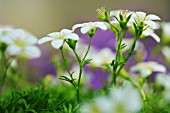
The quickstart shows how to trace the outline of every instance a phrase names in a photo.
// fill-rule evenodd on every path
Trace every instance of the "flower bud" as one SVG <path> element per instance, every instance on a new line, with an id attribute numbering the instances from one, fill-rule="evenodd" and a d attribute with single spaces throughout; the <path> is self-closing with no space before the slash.
<path id="1" fill-rule="evenodd" d="M 104 22 L 109 22 L 110 20 L 110 11 L 105 11 L 107 10 L 103 7 L 101 8 L 96 10 L 98 14 L 97 17 L 101 20 L 106 21 Z"/>
<path id="2" fill-rule="evenodd" d="M 0 42 L 0 49 L 1 51 L 5 51 L 6 50 L 8 45 L 6 43 L 2 42 Z"/>

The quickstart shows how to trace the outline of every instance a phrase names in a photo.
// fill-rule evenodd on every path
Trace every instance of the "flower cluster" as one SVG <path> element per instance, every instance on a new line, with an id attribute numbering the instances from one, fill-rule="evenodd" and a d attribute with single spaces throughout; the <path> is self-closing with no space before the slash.
<path id="1" fill-rule="evenodd" d="M 57 54 L 53 59 L 53 62 L 57 71 L 57 77 L 47 76 L 42 83 L 44 88 L 48 87 L 49 84 L 53 86 L 55 80 L 60 83 L 54 84 L 58 87 L 63 83 L 66 84 L 61 86 L 62 92 L 67 84 L 65 82 L 70 83 L 73 87 L 68 88 L 75 88 L 72 90 L 66 91 L 66 96 L 69 91 L 76 91 L 76 95 L 73 100 L 78 100 L 70 104 L 68 109 L 65 107 L 68 105 L 64 105 L 62 109 L 66 112 L 75 112 L 75 108 L 82 113 L 134 113 L 147 111 L 148 106 L 155 95 L 161 95 L 156 102 L 160 102 L 168 100 L 166 105 L 169 105 L 170 96 L 170 79 L 168 76 L 168 62 L 170 66 L 170 46 L 168 45 L 170 41 L 169 27 L 169 23 L 157 23 L 160 19 L 159 17 L 153 14 L 147 14 L 144 12 L 137 12 L 125 10 L 107 10 L 102 7 L 101 9 L 97 9 L 98 17 L 101 21 L 88 22 L 75 24 L 71 29 L 63 29 L 60 31 L 50 33 L 39 39 L 22 29 L 6 28 L 0 29 L 0 70 L 0 91 L 4 83 L 9 71 L 11 75 L 14 72 L 8 67 L 16 67 L 11 60 L 12 59 L 18 56 L 25 56 L 29 58 L 37 58 L 41 56 L 40 49 L 35 45 L 50 42 L 52 47 L 61 53 L 61 56 Z M 113 35 L 109 36 L 113 39 L 105 42 L 107 36 L 101 36 L 103 45 L 107 43 L 113 46 L 104 46 L 98 48 L 94 46 L 92 46 L 98 29 L 104 31 L 108 31 Z M 139 38 L 146 38 L 150 35 L 158 43 L 152 42 L 159 45 L 153 48 L 150 43 L 148 49 L 146 41 Z M 26 107 L 28 111 L 34 111 L 27 103 L 24 99 L 22 101 Z M 90 39 L 83 39 L 89 43 L 86 45 L 82 43 L 81 36 L 86 36 Z M 162 37 L 160 38 L 154 31 L 161 28 Z M 94 85 L 96 90 L 100 89 L 99 91 L 93 92 L 89 86 L 90 85 Z M 155 81 L 150 80 L 155 71 L 157 75 Z M 160 62 L 153 58 L 149 58 L 155 55 L 159 57 Z M 80 34 L 76 33 L 78 28 L 80 28 Z M 88 103 L 83 101 L 91 99 Z M 78 107 L 72 108 L 76 103 Z M 162 61 L 167 61 L 165 66 Z M 58 78 L 65 81 L 59 82 Z M 5 111 L 8 105 L 2 110 Z M 4 108 L 3 107 L 0 103 L 0 108 Z M 153 98 L 149 96 L 153 94 Z M 67 52 L 64 47 L 67 47 Z M 160 58 L 165 56 L 165 59 Z M 96 82 L 95 85 L 91 82 Z M 152 54 L 148 53 L 152 51 Z M 51 95 L 46 95 L 46 97 Z M 156 92 L 156 94 L 152 93 Z"/>
<path id="2" fill-rule="evenodd" d="M 31 58 L 36 58 L 40 57 L 41 53 L 39 48 L 34 45 L 36 44 L 38 40 L 35 36 L 31 35 L 27 32 L 21 29 L 4 28 L 3 27 L 0 31 L 0 43 L 5 43 L 7 46 L 7 53 L 12 56 L 16 56 L 20 55 L 25 56 Z"/>
<path id="3" fill-rule="evenodd" d="M 95 98 L 93 103 L 86 103 L 82 104 L 80 109 L 81 113 L 134 113 L 140 110 L 142 106 L 142 101 L 141 97 L 139 93 L 131 84 L 127 83 L 128 84 L 124 84 L 124 86 L 120 87 L 115 87 L 110 90 L 108 96 L 103 96 L 97 97 Z"/>

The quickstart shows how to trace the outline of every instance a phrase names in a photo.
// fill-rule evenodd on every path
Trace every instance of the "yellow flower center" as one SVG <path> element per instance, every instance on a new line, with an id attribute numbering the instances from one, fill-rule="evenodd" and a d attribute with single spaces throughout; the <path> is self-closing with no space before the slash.
<path id="1" fill-rule="evenodd" d="M 18 38 L 17 37 L 14 41 L 15 45 L 21 47 L 22 48 L 26 46 L 26 43 L 20 39 Z"/>

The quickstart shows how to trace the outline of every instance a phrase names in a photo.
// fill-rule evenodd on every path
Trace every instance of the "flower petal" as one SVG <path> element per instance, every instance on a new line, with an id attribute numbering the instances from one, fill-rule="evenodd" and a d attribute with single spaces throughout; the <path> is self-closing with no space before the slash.
<path id="1" fill-rule="evenodd" d="M 37 58 L 41 56 L 41 52 L 39 48 L 35 46 L 28 46 L 27 48 L 26 46 L 24 53 L 26 53 L 29 57 L 33 58 Z"/>
<path id="2" fill-rule="evenodd" d="M 36 44 L 38 39 L 34 36 L 28 36 L 26 37 L 25 38 L 25 42 L 28 44 Z"/>
<path id="3" fill-rule="evenodd" d="M 38 40 L 38 44 L 42 44 L 49 41 L 52 41 L 54 39 L 51 37 L 44 37 Z"/>
<path id="4" fill-rule="evenodd" d="M 85 26 L 84 26 L 80 29 L 81 33 L 86 34 L 91 28 L 91 26 L 87 26 L 89 25 Z"/>
<path id="5" fill-rule="evenodd" d="M 47 35 L 48 36 L 54 38 L 59 37 L 59 32 L 54 32 Z"/>
<path id="6" fill-rule="evenodd" d="M 146 20 L 161 20 L 158 16 L 151 14 L 149 14 L 146 18 Z"/>
<path id="7" fill-rule="evenodd" d="M 140 70 L 140 73 L 142 77 L 147 77 L 152 74 L 152 70 L 148 69 L 144 69 Z"/>
<path id="8" fill-rule="evenodd" d="M 0 37 L 0 41 L 3 42 L 8 43 L 6 44 L 10 44 L 13 43 L 12 39 L 7 36 L 2 36 L 4 37 Z"/>
<path id="9" fill-rule="evenodd" d="M 64 40 L 60 39 L 61 40 L 53 40 L 51 43 L 52 47 L 57 48 L 55 49 L 60 49 L 58 48 L 62 47 Z"/>
<path id="10" fill-rule="evenodd" d="M 157 42 L 159 43 L 160 42 L 160 38 L 157 34 L 153 33 L 149 36 L 152 36 L 156 41 Z"/>
<path id="11" fill-rule="evenodd" d="M 166 67 L 163 65 L 156 63 L 156 64 L 152 66 L 153 71 L 158 72 L 166 73 Z"/>
<path id="12" fill-rule="evenodd" d="M 80 27 L 85 26 L 82 24 L 77 24 L 72 27 L 72 31 L 76 31 L 74 30 Z"/>
<path id="13" fill-rule="evenodd" d="M 154 30 L 149 27 L 150 28 L 148 28 L 141 33 L 144 34 L 146 36 L 150 36 L 153 32 L 154 34 Z"/>
<path id="14" fill-rule="evenodd" d="M 102 22 L 95 22 L 98 28 L 99 28 L 103 30 L 107 30 L 107 26 Z"/>
<path id="15" fill-rule="evenodd" d="M 14 39 L 18 38 L 17 39 L 23 40 L 25 38 L 26 34 L 24 31 L 25 30 L 19 29 L 15 29 L 17 30 L 13 30 L 11 33 L 10 35 L 9 33 L 10 37 L 10 38 Z"/>
<path id="16" fill-rule="evenodd" d="M 118 17 L 120 12 L 120 10 L 114 10 L 110 11 L 110 17 L 113 16 L 114 16 Z"/>
<path id="17" fill-rule="evenodd" d="M 65 36 L 70 34 L 74 31 L 67 29 L 62 29 L 60 33 L 61 34 Z"/>
<path id="18" fill-rule="evenodd" d="M 153 29 L 157 29 L 157 25 L 154 21 L 148 20 L 149 21 L 144 21 L 145 25 L 146 24 Z"/>
<path id="19" fill-rule="evenodd" d="M 7 50 L 7 52 L 11 55 L 17 55 L 21 53 L 22 51 L 23 50 L 19 47 L 14 45 L 10 45 Z"/>
<path id="20" fill-rule="evenodd" d="M 77 34 L 73 33 L 71 33 L 71 34 L 64 37 L 66 39 L 79 40 L 79 36 Z"/>
<path id="21" fill-rule="evenodd" d="M 146 13 L 144 12 L 136 12 L 136 16 L 137 15 L 139 19 L 143 21 L 143 20 L 146 16 Z"/>

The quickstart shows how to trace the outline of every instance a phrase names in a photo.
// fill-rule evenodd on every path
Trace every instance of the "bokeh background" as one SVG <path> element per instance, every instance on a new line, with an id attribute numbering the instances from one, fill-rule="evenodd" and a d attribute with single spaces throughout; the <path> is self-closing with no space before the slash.
<path id="1" fill-rule="evenodd" d="M 73 25 L 78 24 L 76 23 L 81 23 L 98 20 L 96 16 L 96 9 L 103 7 L 107 9 L 111 9 L 115 10 L 120 9 L 126 9 L 134 11 L 144 11 L 150 14 L 151 13 L 158 15 L 164 21 L 170 21 L 170 17 L 169 13 L 170 9 L 169 4 L 170 6 L 170 0 L 0 0 L 0 26 L 4 26 L 8 25 L 13 26 L 17 28 L 22 28 L 32 33 L 36 36 L 40 38 L 47 35 L 47 34 L 55 31 L 59 31 L 64 28 L 71 29 Z M 33 60 L 29 62 L 31 66 L 29 68 L 26 63 L 21 65 L 23 73 L 27 73 L 29 77 L 32 80 L 38 81 L 37 77 L 41 76 L 45 76 L 47 74 L 55 74 L 56 72 L 54 66 L 51 66 L 52 62 L 51 56 L 56 52 L 51 46 L 40 46 L 42 50 L 42 54 L 41 58 Z M 107 34 L 108 38 L 113 36 L 111 34 Z M 36 72 L 40 72 L 39 74 Z M 107 31 L 105 34 L 106 35 Z"/>
<path id="2" fill-rule="evenodd" d="M 41 37 L 47 34 L 47 33 L 60 30 L 64 28 L 70 28 L 75 24 L 81 22 L 86 22 L 94 20 L 97 20 L 96 15 L 96 9 L 101 7 L 103 6 L 108 9 L 127 9 L 135 11 L 144 11 L 149 13 L 153 13 L 160 16 L 162 20 L 166 21 L 170 21 L 170 17 L 169 13 L 170 9 L 169 4 L 170 6 L 170 0 L 0 0 L 0 25 L 10 25 L 14 26 L 18 28 L 23 28 L 31 32 L 36 35 L 36 36 Z"/>

